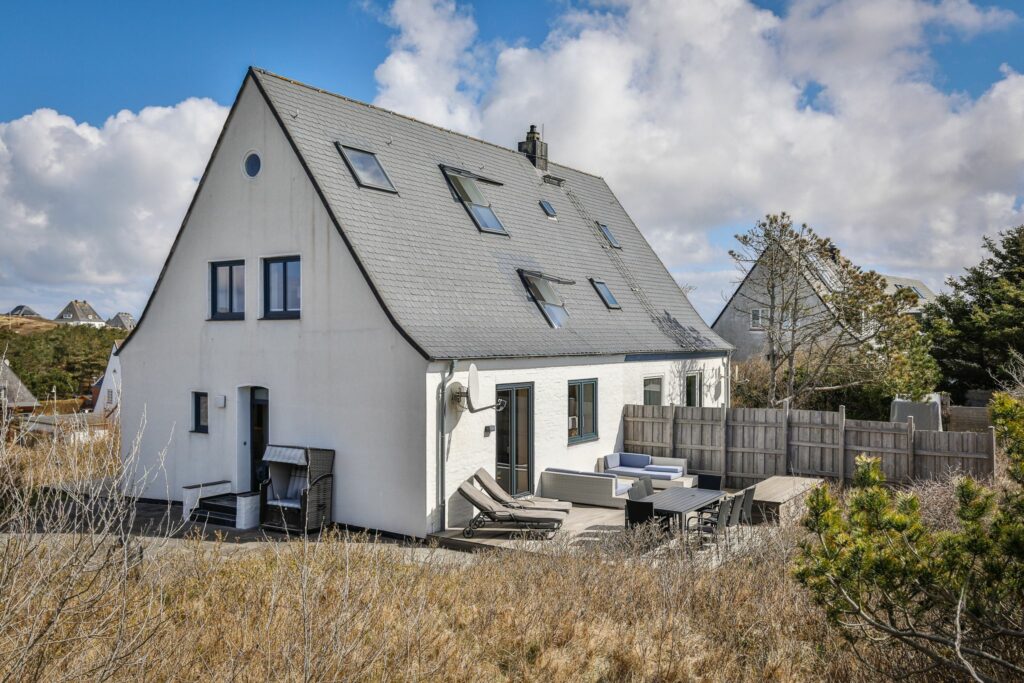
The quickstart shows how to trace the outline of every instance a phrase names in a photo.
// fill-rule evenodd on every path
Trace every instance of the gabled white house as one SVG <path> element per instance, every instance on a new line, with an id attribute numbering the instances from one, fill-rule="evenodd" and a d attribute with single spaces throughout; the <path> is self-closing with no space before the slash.
<path id="1" fill-rule="evenodd" d="M 115 340 L 112 345 L 105 371 L 100 381 L 94 411 L 108 421 L 117 421 L 119 417 L 119 406 L 122 387 L 121 362 L 117 352 L 124 340 Z"/>
<path id="2" fill-rule="evenodd" d="M 626 403 L 728 404 L 728 345 L 707 327 L 601 178 L 547 161 L 547 147 L 533 128 L 516 152 L 254 69 L 249 70 L 139 324 L 118 352 L 123 370 L 121 420 L 126 450 L 142 424 L 140 468 L 149 471 L 134 493 L 143 497 L 181 500 L 183 487 L 224 480 L 236 494 L 252 489 L 256 464 L 267 443 L 335 449 L 333 515 L 335 522 L 419 537 L 469 518 L 470 510 L 454 504 L 458 484 L 485 466 L 514 494 L 534 490 L 547 466 L 593 470 L 598 457 L 621 448 L 621 412 Z M 467 385 L 471 362 L 480 370 L 475 407 L 502 402 L 504 410 L 453 411 L 451 385 Z"/>
<path id="3" fill-rule="evenodd" d="M 106 326 L 106 322 L 104 320 L 86 300 L 71 300 L 53 320 L 58 323 L 76 326 L 89 326 L 99 328 Z"/>

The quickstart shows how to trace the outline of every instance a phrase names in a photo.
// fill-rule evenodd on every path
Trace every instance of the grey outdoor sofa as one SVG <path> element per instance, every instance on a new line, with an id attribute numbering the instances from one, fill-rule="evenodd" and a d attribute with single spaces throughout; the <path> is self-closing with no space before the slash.
<path id="1" fill-rule="evenodd" d="M 475 534 L 475 530 L 490 525 L 510 526 L 516 529 L 552 531 L 559 529 L 568 516 L 569 512 L 531 509 L 513 508 L 500 504 L 468 481 L 459 485 L 458 492 L 479 512 L 462 531 L 463 535 L 469 539 Z"/>
<path id="2" fill-rule="evenodd" d="M 588 505 L 621 509 L 625 507 L 626 495 L 632 481 L 622 481 L 613 473 L 589 472 L 558 468 L 548 468 L 541 473 L 541 494 L 559 500 Z"/>
<path id="3" fill-rule="evenodd" d="M 696 481 L 696 477 L 687 473 L 687 459 L 658 457 L 638 453 L 618 452 L 598 458 L 597 471 L 612 473 L 628 480 L 646 476 L 650 478 L 656 489 L 663 489 L 675 486 L 693 487 Z"/>

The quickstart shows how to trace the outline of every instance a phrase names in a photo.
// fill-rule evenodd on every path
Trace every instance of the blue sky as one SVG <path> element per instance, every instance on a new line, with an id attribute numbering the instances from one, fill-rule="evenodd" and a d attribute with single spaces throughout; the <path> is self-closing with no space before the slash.
<path id="1" fill-rule="evenodd" d="M 545 123 L 553 158 L 604 175 L 681 283 L 697 288 L 691 296 L 706 319 L 714 317 L 735 276 L 727 255 L 734 233 L 748 228 L 759 215 L 785 209 L 824 232 L 865 266 L 920 276 L 935 285 L 977 256 L 979 237 L 1020 220 L 1024 194 L 1023 109 L 1024 36 L 1023 3 L 957 0 L 835 0 L 675 3 L 646 0 L 634 5 L 532 0 L 472 2 L 200 2 L 190 0 L 171 3 L 6 2 L 0 32 L 4 85 L 0 92 L 0 243 L 27 245 L 0 255 L 0 309 L 27 302 L 49 313 L 73 295 L 97 300 L 102 313 L 141 310 L 222 120 L 250 64 L 508 145 L 528 122 Z M 122 192 L 108 191 L 102 179 L 150 168 L 154 159 L 138 158 L 137 139 L 156 139 L 153 155 L 174 155 L 165 172 Z M 598 149 L 592 141 L 610 129 L 644 131 L 659 147 L 641 149 L 625 140 Z M 545 80 L 543 91 L 516 103 L 517 79 Z M 46 225 L 45 237 L 28 244 L 38 225 Z M 89 197 L 104 208 L 93 215 Z M 963 246 L 943 246 L 955 236 Z M 124 109 L 124 122 L 110 123 Z"/>

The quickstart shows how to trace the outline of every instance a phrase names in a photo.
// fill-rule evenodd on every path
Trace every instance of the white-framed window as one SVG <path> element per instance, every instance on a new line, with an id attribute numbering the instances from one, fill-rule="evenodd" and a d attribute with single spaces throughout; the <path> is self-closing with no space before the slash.
<path id="1" fill-rule="evenodd" d="M 755 308 L 750 311 L 750 329 L 755 330 L 763 330 L 767 325 L 769 318 L 768 308 Z"/>
<path id="2" fill-rule="evenodd" d="M 703 373 L 700 371 L 688 373 L 685 378 L 684 395 L 685 406 L 690 407 L 702 407 Z"/>
<path id="3" fill-rule="evenodd" d="M 643 378 L 643 404 L 646 406 L 659 406 L 663 405 L 663 377 L 661 376 Z"/>

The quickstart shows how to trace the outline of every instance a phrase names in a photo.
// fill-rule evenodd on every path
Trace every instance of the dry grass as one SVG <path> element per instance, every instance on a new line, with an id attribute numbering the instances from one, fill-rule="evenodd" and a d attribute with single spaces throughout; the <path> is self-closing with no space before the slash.
<path id="1" fill-rule="evenodd" d="M 113 442 L 22 449 L 0 446 L 0 488 L 6 502 L 0 512 L 0 676 L 4 680 L 408 680 L 485 681 L 867 680 L 869 674 L 789 575 L 789 562 L 800 534 L 798 529 L 767 530 L 713 567 L 682 552 L 647 553 L 645 532 L 623 536 L 605 548 L 580 550 L 555 542 L 551 555 L 508 552 L 456 556 L 332 533 L 316 543 L 299 540 L 238 545 L 129 535 L 133 508 L 118 497 L 84 497 L 88 483 L 123 475 L 109 455 Z M 63 470 L 77 481 L 58 497 L 38 487 Z"/>
<path id="2" fill-rule="evenodd" d="M 17 334 L 30 334 L 47 331 L 57 326 L 56 322 L 38 318 L 14 316 L 0 315 L 0 329 L 8 329 L 12 330 Z"/>

